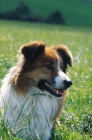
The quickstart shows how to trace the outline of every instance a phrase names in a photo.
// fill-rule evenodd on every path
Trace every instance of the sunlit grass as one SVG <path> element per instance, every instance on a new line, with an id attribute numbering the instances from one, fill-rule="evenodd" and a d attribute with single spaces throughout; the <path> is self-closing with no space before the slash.
<path id="1" fill-rule="evenodd" d="M 44 41 L 47 45 L 47 46 L 55 44 L 65 44 L 69 47 L 72 52 L 74 59 L 73 68 L 69 68 L 69 73 L 71 78 L 73 82 L 73 84 L 69 91 L 69 94 L 65 103 L 61 118 L 61 126 L 56 128 L 55 132 L 54 137 L 55 140 L 92 140 L 92 29 L 86 28 L 88 29 L 82 28 L 61 26 L 40 24 L 28 23 L 25 22 L 3 21 L 1 19 L 0 24 L 0 81 L 2 80 L 4 76 L 8 71 L 10 67 L 14 65 L 17 61 L 17 56 L 18 50 L 22 44 L 29 42 L 33 40 L 40 40 Z M 15 138 L 12 134 L 10 130 L 3 120 L 1 121 L 0 130 L 0 140 L 9 140 L 9 136 L 11 140 L 19 140 L 19 138 Z"/>

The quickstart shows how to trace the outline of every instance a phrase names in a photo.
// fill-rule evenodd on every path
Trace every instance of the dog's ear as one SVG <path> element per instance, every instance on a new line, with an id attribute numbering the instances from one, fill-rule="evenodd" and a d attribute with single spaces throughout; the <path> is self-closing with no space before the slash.
<path id="1" fill-rule="evenodd" d="M 45 43 L 36 41 L 34 41 L 34 42 L 23 45 L 21 49 L 21 52 L 24 56 L 27 61 L 31 61 L 34 57 L 36 57 L 43 52 L 44 52 L 45 48 Z"/>
<path id="2" fill-rule="evenodd" d="M 57 52 L 59 55 L 59 56 L 63 58 L 64 64 L 65 62 L 67 66 L 67 64 L 72 67 L 73 58 L 71 53 L 67 46 L 62 45 L 58 45 L 58 46 L 53 47 Z"/>

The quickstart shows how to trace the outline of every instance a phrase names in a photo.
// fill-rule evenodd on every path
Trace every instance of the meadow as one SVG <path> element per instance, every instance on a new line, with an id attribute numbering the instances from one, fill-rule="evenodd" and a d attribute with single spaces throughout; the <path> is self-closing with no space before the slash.
<path id="1" fill-rule="evenodd" d="M 10 67 L 14 65 L 17 61 L 17 56 L 20 46 L 31 41 L 37 40 L 42 41 L 44 41 L 47 45 L 48 46 L 58 44 L 65 44 L 68 46 L 72 53 L 74 58 L 73 67 L 68 69 L 69 74 L 73 82 L 73 84 L 69 91 L 66 102 L 64 106 L 60 121 L 62 123 L 59 127 L 57 126 L 54 132 L 54 136 L 53 140 L 92 140 L 92 28 L 73 27 L 56 25 L 51 25 L 35 23 L 22 22 L 12 21 L 0 20 L 0 84 L 1 86 L 1 81 L 5 75 L 8 71 Z M 9 128 L 5 123 L 3 119 L 1 119 L 0 126 L 0 140 L 22 140 L 16 136 L 14 136 Z"/>
<path id="2" fill-rule="evenodd" d="M 53 12 L 57 10 L 59 10 L 62 14 L 65 19 L 65 21 L 66 25 L 73 26 L 73 25 L 76 26 L 83 26 L 87 27 L 92 26 L 92 2 L 88 2 L 87 0 L 40 0 L 40 2 L 36 0 L 22 0 L 21 2 L 25 3 L 26 7 L 27 5 L 31 13 L 35 14 L 33 15 L 38 15 L 39 17 L 39 15 L 46 19 L 48 15 L 49 15 Z M 16 9 L 16 8 L 19 4 L 20 0 L 15 0 L 17 1 L 12 0 L 6 1 L 8 0 L 4 0 L 0 1 L 0 12 L 11 11 L 15 9 Z"/>

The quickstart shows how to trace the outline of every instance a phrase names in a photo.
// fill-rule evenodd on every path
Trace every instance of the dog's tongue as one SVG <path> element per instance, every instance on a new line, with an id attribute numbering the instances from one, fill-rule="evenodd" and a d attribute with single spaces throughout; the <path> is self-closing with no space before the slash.
<path id="1" fill-rule="evenodd" d="M 52 88 L 52 91 L 57 94 L 63 95 L 64 93 L 64 91 L 63 90 L 59 90 Z"/>

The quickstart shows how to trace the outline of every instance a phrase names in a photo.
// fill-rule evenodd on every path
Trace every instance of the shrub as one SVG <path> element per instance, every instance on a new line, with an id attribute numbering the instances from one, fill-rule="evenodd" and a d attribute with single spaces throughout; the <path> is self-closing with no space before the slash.
<path id="1" fill-rule="evenodd" d="M 65 24 L 65 20 L 60 12 L 58 10 L 50 14 L 47 18 L 46 22 L 49 23 L 62 24 L 64 25 Z"/>
<path id="2" fill-rule="evenodd" d="M 21 20 L 29 20 L 30 18 L 30 11 L 28 7 L 22 2 L 20 2 L 19 5 L 15 10 L 11 11 L 7 11 L 3 13 L 1 13 L 0 17 L 4 19 L 8 19 Z"/>
<path id="3" fill-rule="evenodd" d="M 12 11 L 7 11 L 3 13 L 0 13 L 0 18 L 4 19 L 17 20 L 29 21 L 34 22 L 44 22 L 44 20 L 42 16 L 32 13 L 31 12 L 27 6 L 24 4 L 26 3 L 20 2 L 18 6 L 17 8 L 16 6 L 16 9 Z"/>

